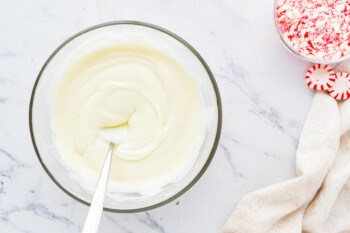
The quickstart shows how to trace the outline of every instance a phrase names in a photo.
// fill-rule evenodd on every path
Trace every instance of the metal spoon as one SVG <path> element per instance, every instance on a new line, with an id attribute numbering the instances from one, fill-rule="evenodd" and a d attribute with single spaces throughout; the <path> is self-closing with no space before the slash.
<path id="1" fill-rule="evenodd" d="M 96 233 L 98 230 L 103 209 L 103 205 L 105 197 L 106 190 L 108 182 L 110 167 L 112 160 L 113 151 L 114 143 L 111 142 L 110 145 L 103 167 L 97 186 L 96 190 L 93 197 L 85 224 L 82 232 L 85 233 Z"/>
<path id="2" fill-rule="evenodd" d="M 100 132 L 100 136 L 105 140 L 110 143 L 109 149 L 106 157 L 104 163 L 98 182 L 85 223 L 82 233 L 97 233 L 101 217 L 103 211 L 103 207 L 108 181 L 113 154 L 113 150 L 114 146 L 118 146 L 125 139 L 129 132 L 129 128 L 127 123 L 122 123 L 124 124 L 119 124 L 115 126 L 111 126 L 102 128 Z"/>

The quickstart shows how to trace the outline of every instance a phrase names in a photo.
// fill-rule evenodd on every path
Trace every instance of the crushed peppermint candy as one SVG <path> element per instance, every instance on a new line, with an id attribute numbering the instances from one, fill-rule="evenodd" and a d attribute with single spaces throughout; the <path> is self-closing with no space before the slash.
<path id="1" fill-rule="evenodd" d="M 350 54 L 350 0 L 277 0 L 276 11 L 276 18 L 278 27 L 284 40 L 295 49 L 298 53 L 307 58 L 327 61 L 341 58 Z"/>

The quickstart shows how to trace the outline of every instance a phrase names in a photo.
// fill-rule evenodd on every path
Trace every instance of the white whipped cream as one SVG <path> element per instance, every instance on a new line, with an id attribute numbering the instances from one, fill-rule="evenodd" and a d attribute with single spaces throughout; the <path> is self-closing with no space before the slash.
<path id="1" fill-rule="evenodd" d="M 205 133 L 206 124 L 205 117 L 206 109 L 198 85 L 193 79 L 190 73 L 175 59 L 160 47 L 145 41 L 141 38 L 126 40 L 115 36 L 111 33 L 106 33 L 90 39 L 73 52 L 61 68 L 61 79 L 55 94 L 55 105 L 53 110 L 52 129 L 55 143 L 64 164 L 87 190 L 93 192 L 109 146 L 109 140 L 115 142 L 114 155 L 110 173 L 110 178 L 108 190 L 112 192 L 141 193 L 156 193 L 168 184 L 174 182 L 185 174 L 197 158 Z"/>

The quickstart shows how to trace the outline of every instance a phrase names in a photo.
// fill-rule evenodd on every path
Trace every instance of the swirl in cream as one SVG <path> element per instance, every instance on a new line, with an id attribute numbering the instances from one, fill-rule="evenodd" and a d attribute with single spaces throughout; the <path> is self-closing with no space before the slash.
<path id="1" fill-rule="evenodd" d="M 85 182 L 96 181 L 111 140 L 116 143 L 110 175 L 110 186 L 114 186 L 118 191 L 133 192 L 152 192 L 170 183 L 185 173 L 197 157 L 205 132 L 204 118 L 205 110 L 199 88 L 187 70 L 165 52 L 141 41 L 126 43 L 119 43 L 110 37 L 90 41 L 72 54 L 62 68 L 61 79 L 55 97 L 55 106 L 53 112 L 53 132 L 56 145 L 64 162 L 77 176 Z"/>

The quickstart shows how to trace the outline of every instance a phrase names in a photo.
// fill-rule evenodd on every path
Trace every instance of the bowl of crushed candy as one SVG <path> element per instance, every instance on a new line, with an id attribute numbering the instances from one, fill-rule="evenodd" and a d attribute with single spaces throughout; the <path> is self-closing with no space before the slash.
<path id="1" fill-rule="evenodd" d="M 299 58 L 308 62 L 314 63 L 327 64 L 338 63 L 350 58 L 350 20 L 349 22 L 350 7 L 347 3 L 335 0 L 326 1 L 318 0 L 312 2 L 297 0 L 276 0 L 274 4 L 274 17 L 275 25 L 279 35 L 280 39 L 285 47 L 293 54 Z"/>

